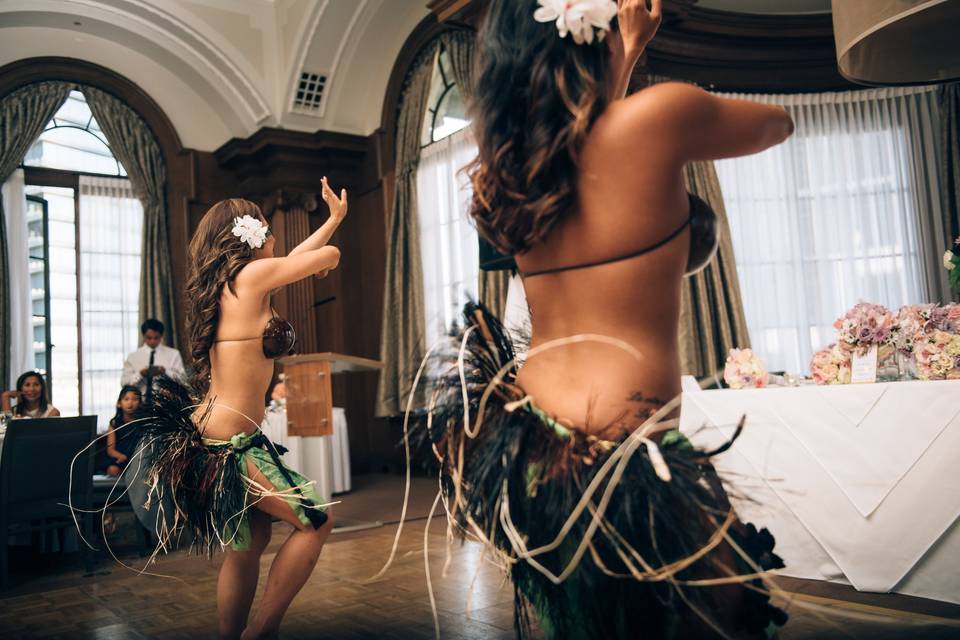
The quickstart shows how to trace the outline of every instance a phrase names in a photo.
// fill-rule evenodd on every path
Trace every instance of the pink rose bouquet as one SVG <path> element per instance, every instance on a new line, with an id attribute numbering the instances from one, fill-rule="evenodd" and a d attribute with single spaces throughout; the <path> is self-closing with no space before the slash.
<path id="1" fill-rule="evenodd" d="M 850 350 L 845 349 L 836 344 L 832 344 L 815 353 L 811 363 L 811 375 L 815 382 L 820 385 L 843 384 L 849 384 L 851 380 L 851 354 Z"/>
<path id="2" fill-rule="evenodd" d="M 748 388 L 762 388 L 767 386 L 769 378 L 768 373 L 761 361 L 750 349 L 738 349 L 734 348 L 729 351 L 724 370 L 724 380 L 728 387 L 735 389 Z"/>
<path id="3" fill-rule="evenodd" d="M 843 348 L 853 351 L 863 352 L 875 345 L 880 346 L 891 344 L 894 338 L 894 329 L 896 325 L 896 318 L 885 306 L 868 303 L 858 303 L 841 317 L 835 321 L 834 326 L 838 331 L 838 344 Z"/>
<path id="4" fill-rule="evenodd" d="M 923 380 L 960 379 L 960 334 L 936 329 L 915 342 L 913 353 L 916 364 L 918 377 Z"/>

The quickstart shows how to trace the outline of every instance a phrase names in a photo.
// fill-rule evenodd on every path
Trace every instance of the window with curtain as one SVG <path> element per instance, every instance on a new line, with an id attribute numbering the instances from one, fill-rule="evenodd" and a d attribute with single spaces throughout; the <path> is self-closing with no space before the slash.
<path id="1" fill-rule="evenodd" d="M 124 357 L 137 347 L 143 211 L 120 162 L 114 157 L 80 90 L 72 93 L 28 152 L 23 164 L 28 202 L 27 209 L 31 251 L 31 293 L 33 312 L 35 366 L 47 376 L 52 400 L 64 415 L 98 415 L 101 432 L 114 414 Z"/>
<path id="2" fill-rule="evenodd" d="M 469 297 L 476 298 L 479 271 L 478 238 L 467 212 L 472 192 L 469 181 L 461 171 L 476 155 L 476 146 L 471 137 L 462 94 L 456 86 L 445 50 L 441 47 L 435 63 L 423 133 L 423 145 L 417 175 L 418 220 L 423 271 L 427 346 L 435 344 L 439 338 L 456 327 L 463 305 Z"/>
<path id="3" fill-rule="evenodd" d="M 127 354 L 139 347 L 139 301 L 143 215 L 141 202 L 133 193 L 130 182 L 126 179 L 80 176 L 79 183 L 80 324 L 83 338 L 81 346 L 83 403 L 83 413 L 99 415 L 101 423 L 106 424 L 114 413 L 122 366 Z"/>
<path id="4" fill-rule="evenodd" d="M 716 162 L 731 228 L 745 311 L 752 345 L 771 370 L 806 372 L 813 352 L 835 340 L 834 320 L 859 301 L 877 302 L 893 309 L 931 299 L 924 245 L 935 245 L 935 239 L 927 238 L 936 195 L 931 173 L 935 173 L 936 150 L 933 146 L 935 100 L 932 93 L 910 89 L 788 96 L 731 96 L 783 105 L 795 120 L 796 132 L 787 142 L 756 155 Z"/>

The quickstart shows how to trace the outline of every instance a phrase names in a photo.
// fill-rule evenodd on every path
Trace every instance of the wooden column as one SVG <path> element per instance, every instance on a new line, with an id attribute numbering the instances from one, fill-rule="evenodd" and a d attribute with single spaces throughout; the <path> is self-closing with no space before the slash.
<path id="1" fill-rule="evenodd" d="M 317 209 L 317 197 L 310 193 L 290 193 L 283 191 L 278 191 L 266 201 L 263 214 L 267 217 L 276 239 L 275 255 L 284 256 L 311 234 L 310 213 Z M 313 278 L 308 278 L 282 288 L 274 297 L 274 304 L 278 313 L 292 323 L 297 333 L 297 344 L 295 348 L 297 353 L 313 353 L 318 351 L 316 314 L 314 309 L 315 297 Z"/>

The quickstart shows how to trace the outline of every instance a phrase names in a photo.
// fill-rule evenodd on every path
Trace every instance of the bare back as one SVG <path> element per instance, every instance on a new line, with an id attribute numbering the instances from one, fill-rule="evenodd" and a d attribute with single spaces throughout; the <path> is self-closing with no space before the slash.
<path id="1" fill-rule="evenodd" d="M 524 285 L 532 316 L 532 347 L 559 338 L 580 334 L 598 334 L 624 340 L 642 353 L 642 363 L 618 347 L 592 342 L 552 349 L 530 359 L 517 380 L 545 411 L 596 433 L 610 426 L 612 433 L 636 424 L 650 407 L 664 403 L 679 391 L 677 340 L 681 282 L 689 251 L 688 230 L 666 245 L 644 256 L 580 270 L 559 272 L 525 279 Z M 579 209 L 563 219 L 547 240 L 516 260 L 523 273 L 563 264 L 581 263 L 626 254 L 640 247 L 652 245 L 667 235 L 686 219 L 688 203 L 682 183 L 680 167 L 657 161 L 658 154 L 650 148 L 641 155 L 626 147 L 626 140 L 616 132 L 618 114 L 610 109 L 597 122 L 583 150 L 582 170 L 578 178 Z"/>
<path id="2" fill-rule="evenodd" d="M 682 280 L 690 251 L 689 229 L 685 229 L 663 245 L 643 255 L 586 268 L 534 276 L 523 279 L 533 327 L 531 348 L 556 339 L 583 334 L 597 334 L 622 340 L 641 353 L 641 359 L 616 346 L 589 341 L 549 349 L 530 358 L 519 373 L 518 382 L 544 411 L 598 436 L 613 438 L 638 425 L 650 412 L 679 394 L 678 328 Z M 693 88 L 648 89 L 611 105 L 596 122 L 582 150 L 578 186 L 579 206 L 560 221 L 547 239 L 516 259 L 522 273 L 531 273 L 563 265 L 588 263 L 626 255 L 670 237 L 689 217 L 689 205 L 681 175 L 686 161 L 753 152 L 780 140 L 758 129 L 751 134 L 755 138 L 762 133 L 772 140 L 738 140 L 723 148 L 708 148 L 718 142 L 704 135 L 703 148 L 685 148 L 680 124 L 661 117 L 670 100 L 717 100 Z M 724 100 L 720 108 L 748 110 L 741 118 L 771 118 L 773 112 L 754 113 L 749 110 L 765 106 Z"/>
<path id="3" fill-rule="evenodd" d="M 203 404 L 213 403 L 212 412 L 203 432 L 204 438 L 227 439 L 240 432 L 253 433 L 263 419 L 265 396 L 273 376 L 274 363 L 264 355 L 262 339 L 264 328 L 272 317 L 269 294 L 265 296 L 259 292 L 238 287 L 236 296 L 225 287 L 221 297 L 220 316 L 215 336 L 215 341 L 210 350 L 211 376 L 209 389 Z"/>

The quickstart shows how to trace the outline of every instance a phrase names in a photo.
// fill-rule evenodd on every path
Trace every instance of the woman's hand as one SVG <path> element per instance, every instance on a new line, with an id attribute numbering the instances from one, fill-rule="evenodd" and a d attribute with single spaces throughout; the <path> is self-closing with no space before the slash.
<path id="1" fill-rule="evenodd" d="M 342 189 L 339 199 L 329 185 L 326 177 L 322 177 L 322 197 L 329 209 L 331 218 L 338 224 L 344 219 L 348 211 L 347 194 L 346 189 Z"/>
<path id="2" fill-rule="evenodd" d="M 618 30 L 623 41 L 626 54 L 628 58 L 632 55 L 639 56 L 656 33 L 661 23 L 662 17 L 662 0 L 618 0 Z"/>
<path id="3" fill-rule="evenodd" d="M 114 456 L 113 456 L 117 464 L 122 464 L 126 462 L 128 458 L 125 454 L 117 452 Z"/>

